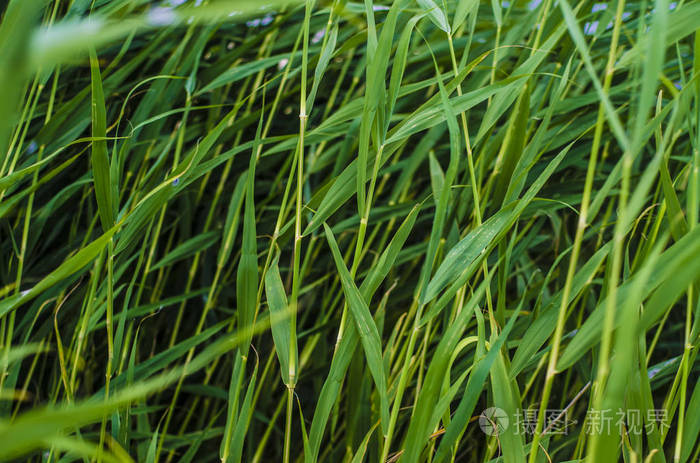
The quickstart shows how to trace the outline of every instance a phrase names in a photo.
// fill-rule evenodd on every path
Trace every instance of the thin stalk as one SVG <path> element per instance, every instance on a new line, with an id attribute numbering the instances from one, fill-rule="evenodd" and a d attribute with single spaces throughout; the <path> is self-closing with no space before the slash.
<path id="1" fill-rule="evenodd" d="M 532 441 L 529 459 L 529 463 L 535 463 L 537 459 L 545 416 L 554 380 L 557 374 L 556 366 L 559 355 L 559 351 L 564 331 L 569 300 L 584 234 L 589 220 L 588 213 L 596 167 L 605 121 L 605 112 L 602 102 L 599 107 L 583 191 L 576 232 L 570 258 L 558 313 L 556 325 L 548 358 L 545 380 L 541 397 L 536 426 Z M 617 9 L 612 38 L 605 70 L 603 88 L 606 93 L 610 91 L 625 1 L 618 0 Z"/>
<path id="2" fill-rule="evenodd" d="M 308 116 L 306 111 L 309 37 L 311 13 L 315 2 L 311 0 L 306 0 L 303 27 L 300 99 L 298 152 L 296 172 L 297 179 L 296 188 L 294 247 L 293 251 L 292 288 L 289 304 L 291 309 L 290 322 L 289 369 L 289 382 L 288 387 L 283 459 L 284 463 L 289 463 L 291 454 L 291 443 L 294 390 L 297 378 L 297 370 L 296 319 L 299 308 L 298 300 L 301 281 L 300 271 L 302 236 L 301 232 L 302 212 L 303 208 L 302 202 L 304 175 L 304 151 L 305 145 L 304 138 Z"/>

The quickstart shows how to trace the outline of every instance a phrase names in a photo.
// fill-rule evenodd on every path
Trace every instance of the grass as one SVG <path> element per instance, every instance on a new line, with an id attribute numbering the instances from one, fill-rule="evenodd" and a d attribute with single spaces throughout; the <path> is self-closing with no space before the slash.
<path id="1" fill-rule="evenodd" d="M 393 2 L 283 1 L 10 0 L 0 11 L 0 398 L 0 461 L 289 462 L 685 462 L 700 462 L 700 365 L 697 361 L 700 331 L 700 2 L 397 0 Z"/>

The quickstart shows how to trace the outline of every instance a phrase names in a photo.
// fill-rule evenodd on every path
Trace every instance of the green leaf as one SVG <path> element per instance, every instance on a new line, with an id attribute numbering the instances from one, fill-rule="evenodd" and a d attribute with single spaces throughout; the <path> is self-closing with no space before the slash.
<path id="1" fill-rule="evenodd" d="M 157 270 L 161 268 L 170 266 L 175 263 L 181 260 L 203 251 L 212 246 L 219 239 L 219 234 L 216 230 L 200 234 L 183 242 L 165 256 L 159 261 L 151 267 L 149 271 Z"/>
<path id="2" fill-rule="evenodd" d="M 376 384 L 381 404 L 380 408 L 382 425 L 383 430 L 388 425 L 389 415 L 386 382 L 382 357 L 381 340 L 376 326 L 369 311 L 367 304 L 357 288 L 343 260 L 330 228 L 324 223 L 325 232 L 342 284 L 344 293 L 364 350 L 368 367 Z"/>
<path id="3" fill-rule="evenodd" d="M 253 149 L 250 159 L 245 185 L 245 202 L 243 230 L 241 253 L 236 276 L 236 293 L 238 330 L 245 329 L 252 326 L 256 311 L 257 301 L 258 277 L 255 206 L 254 197 L 255 187 L 256 149 Z M 252 338 L 244 342 L 241 351 L 246 356 Z M 232 232 L 232 228 L 226 231 L 228 236 Z M 231 245 L 227 235 L 225 242 Z"/>
<path id="4" fill-rule="evenodd" d="M 462 24 L 470 13 L 472 13 L 477 9 L 479 4 L 478 0 L 459 0 L 456 7 L 455 14 L 453 20 L 452 26 L 452 30 L 457 30 Z"/>
<path id="5" fill-rule="evenodd" d="M 434 24 L 439 28 L 450 35 L 451 30 L 449 23 L 445 14 L 436 3 L 432 0 L 416 0 L 419 5 L 427 12 L 429 17 Z"/>
<path id="6" fill-rule="evenodd" d="M 421 296 L 421 302 L 424 304 L 434 299 L 440 291 L 457 278 L 463 270 L 478 258 L 483 257 L 487 249 L 491 248 L 499 236 L 509 229 L 554 171 L 569 150 L 570 146 L 563 150 L 551 161 L 522 198 L 507 205 L 480 226 L 471 232 L 450 250 L 430 281 L 425 292 Z"/>
<path id="7" fill-rule="evenodd" d="M 103 230 L 106 231 L 114 225 L 114 219 L 110 165 L 107 153 L 106 138 L 106 109 L 98 58 L 95 51 L 91 48 L 90 55 L 91 83 L 92 95 L 92 136 L 94 140 L 92 144 L 92 155 L 91 159 L 95 190 L 95 194 Z"/>
<path id="8" fill-rule="evenodd" d="M 274 258 L 265 276 L 265 290 L 269 308 L 272 315 L 279 314 L 284 314 L 288 309 L 288 303 L 278 266 L 279 252 Z M 280 363 L 280 370 L 283 381 L 286 385 L 291 385 L 289 377 L 289 368 L 291 331 L 291 327 L 287 320 L 283 320 L 272 324 L 271 328 L 276 352 Z M 293 354 L 297 358 L 298 354 Z M 293 346 L 296 347 L 296 341 Z"/>
<path id="9" fill-rule="evenodd" d="M 451 422 L 441 440 L 434 461 L 438 463 L 445 460 L 449 453 L 451 448 L 458 440 L 468 423 L 487 378 L 496 359 L 501 356 L 500 351 L 514 325 L 519 313 L 515 312 L 499 335 L 491 345 L 486 355 L 479 359 L 475 359 L 475 363 L 457 409 L 454 414 Z M 477 307 L 472 310 L 479 310 Z"/>

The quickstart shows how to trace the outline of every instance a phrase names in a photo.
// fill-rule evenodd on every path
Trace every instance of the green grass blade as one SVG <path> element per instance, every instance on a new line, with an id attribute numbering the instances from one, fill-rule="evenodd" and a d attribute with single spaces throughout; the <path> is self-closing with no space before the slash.
<path id="1" fill-rule="evenodd" d="M 369 311 L 367 304 L 354 283 L 340 253 L 340 251 L 330 228 L 324 225 L 327 240 L 331 249 L 334 260 L 339 273 L 345 295 L 357 329 L 365 354 L 368 366 L 378 390 L 381 404 L 380 412 L 383 430 L 389 420 L 388 403 L 385 374 L 382 358 L 381 340 L 375 323 Z"/>

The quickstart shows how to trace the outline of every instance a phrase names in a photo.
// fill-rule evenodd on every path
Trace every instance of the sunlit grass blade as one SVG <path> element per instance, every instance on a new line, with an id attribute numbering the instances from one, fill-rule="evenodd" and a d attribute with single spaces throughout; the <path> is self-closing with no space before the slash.
<path id="1" fill-rule="evenodd" d="M 354 282 L 341 256 L 340 251 L 330 228 L 324 224 L 325 233 L 337 268 L 340 276 L 344 292 L 358 332 L 360 340 L 364 349 L 368 367 L 377 386 L 381 406 L 380 411 L 383 430 L 388 422 L 388 403 L 385 374 L 382 358 L 381 340 L 375 323 L 371 316 L 368 306 Z"/>

